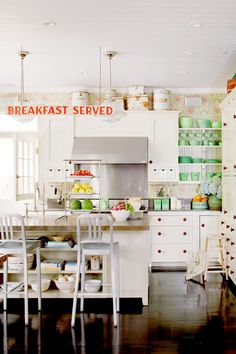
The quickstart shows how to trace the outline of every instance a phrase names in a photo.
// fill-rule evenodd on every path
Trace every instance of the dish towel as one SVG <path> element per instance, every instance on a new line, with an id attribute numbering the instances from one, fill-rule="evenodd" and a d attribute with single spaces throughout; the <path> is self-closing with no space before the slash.
<path id="1" fill-rule="evenodd" d="M 201 275 L 205 272 L 206 262 L 206 252 L 203 250 L 199 250 L 198 253 L 196 261 L 190 262 L 187 265 L 187 269 L 185 277 L 186 280 L 189 280 L 197 276 Z"/>

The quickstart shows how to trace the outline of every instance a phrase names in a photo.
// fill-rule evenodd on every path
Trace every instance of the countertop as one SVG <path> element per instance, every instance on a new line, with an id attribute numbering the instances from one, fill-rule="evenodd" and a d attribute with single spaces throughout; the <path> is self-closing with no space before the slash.
<path id="1" fill-rule="evenodd" d="M 77 215 L 69 215 L 63 218 L 57 219 L 57 216 L 32 217 L 25 219 L 25 227 L 26 231 L 46 231 L 59 232 L 57 231 L 76 232 L 76 223 Z M 120 222 L 114 221 L 113 226 L 114 231 L 148 231 L 150 228 L 148 215 L 144 215 L 142 219 L 136 220 L 129 220 Z M 108 230 L 108 224 L 102 225 L 102 230 Z M 14 225 L 14 230 L 19 230 L 20 226 Z"/>

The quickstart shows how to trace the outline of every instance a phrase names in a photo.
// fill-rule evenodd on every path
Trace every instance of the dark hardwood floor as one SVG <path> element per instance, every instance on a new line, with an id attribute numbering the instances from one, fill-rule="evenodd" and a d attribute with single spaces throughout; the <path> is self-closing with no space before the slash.
<path id="1" fill-rule="evenodd" d="M 31 307 L 30 325 L 25 328 L 22 310 L 22 303 L 11 300 L 8 315 L 0 314 L 0 338 L 2 338 L 0 352 L 6 353 L 25 353 L 40 354 L 63 353 L 68 354 L 73 353 L 124 353 L 153 353 L 170 354 L 174 353 L 189 354 L 213 354 L 224 353 L 231 354 L 236 353 L 236 299 L 226 283 L 219 274 L 209 275 L 208 281 L 205 288 L 196 283 L 190 282 L 186 283 L 184 279 L 184 272 L 155 272 L 150 275 L 150 306 L 141 308 L 139 303 L 132 301 L 122 302 L 118 328 L 113 328 L 111 304 L 103 301 L 92 302 L 88 300 L 86 309 L 94 313 L 78 315 L 75 329 L 71 330 L 70 324 L 71 316 L 71 301 L 57 300 L 43 301 L 44 309 L 40 317 Z"/>

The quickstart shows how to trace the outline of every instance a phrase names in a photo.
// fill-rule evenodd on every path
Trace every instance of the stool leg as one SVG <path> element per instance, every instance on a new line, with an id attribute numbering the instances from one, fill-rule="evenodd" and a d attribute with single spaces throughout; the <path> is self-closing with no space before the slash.
<path id="1" fill-rule="evenodd" d="M 3 267 L 3 273 L 4 281 L 3 279 L 4 285 L 4 296 L 3 307 L 4 311 L 7 311 L 7 297 L 8 291 L 7 287 L 8 275 L 8 261 L 7 258 L 5 262 L 4 260 Z"/>
<path id="2" fill-rule="evenodd" d="M 72 313 L 71 326 L 74 327 L 75 323 L 76 311 L 77 305 L 78 291 L 80 275 L 80 263 L 78 263 L 78 265 L 79 269 L 77 270 L 75 283 L 75 287 L 73 300 Z"/>
<path id="3" fill-rule="evenodd" d="M 27 253 L 25 257 L 24 255 L 24 309 L 25 321 L 25 325 L 28 325 L 29 321 L 28 304 L 28 279 L 27 262 Z"/>
<path id="4" fill-rule="evenodd" d="M 117 310 L 116 297 L 117 293 L 116 284 L 115 267 L 114 255 L 112 253 L 111 256 L 111 272 L 112 284 L 112 288 L 113 306 L 113 315 L 114 327 L 117 327 Z"/>
<path id="5" fill-rule="evenodd" d="M 85 256 L 82 251 L 82 257 L 81 255 L 82 260 L 81 265 L 81 294 L 80 307 L 80 311 L 83 312 L 84 310 L 84 299 L 85 283 Z"/>
<path id="6" fill-rule="evenodd" d="M 209 241 L 207 237 L 205 247 L 206 257 L 206 261 L 204 275 L 204 281 L 208 280 L 207 279 L 208 265 L 208 248 L 209 244 L 208 246 Z"/>
<path id="7" fill-rule="evenodd" d="M 115 259 L 116 267 L 115 265 L 116 271 L 116 296 L 117 308 L 117 312 L 121 311 L 120 310 L 120 284 L 119 267 L 119 246 L 118 244 L 114 246 L 115 252 Z"/>
<path id="8" fill-rule="evenodd" d="M 223 270 L 225 274 L 226 280 L 228 280 L 228 277 L 227 270 L 225 262 L 226 258 L 226 254 L 224 246 L 224 241 L 223 243 L 221 239 L 219 239 L 219 245 L 220 253 L 220 257 L 222 269 Z"/>
<path id="9" fill-rule="evenodd" d="M 38 303 L 38 311 L 41 311 L 42 306 L 41 303 L 41 272 L 40 255 L 40 249 L 41 248 L 37 247 L 36 252 L 36 258 L 37 274 L 37 281 Z"/>

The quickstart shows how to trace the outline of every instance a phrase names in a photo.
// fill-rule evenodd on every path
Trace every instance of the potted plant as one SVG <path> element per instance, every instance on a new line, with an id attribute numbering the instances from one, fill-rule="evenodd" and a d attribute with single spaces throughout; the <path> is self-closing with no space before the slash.
<path id="1" fill-rule="evenodd" d="M 209 208 L 212 210 L 221 210 L 222 206 L 222 177 L 218 175 L 214 175 L 211 179 L 206 180 L 202 185 L 202 193 L 208 196 L 209 196 L 208 201 Z"/>

